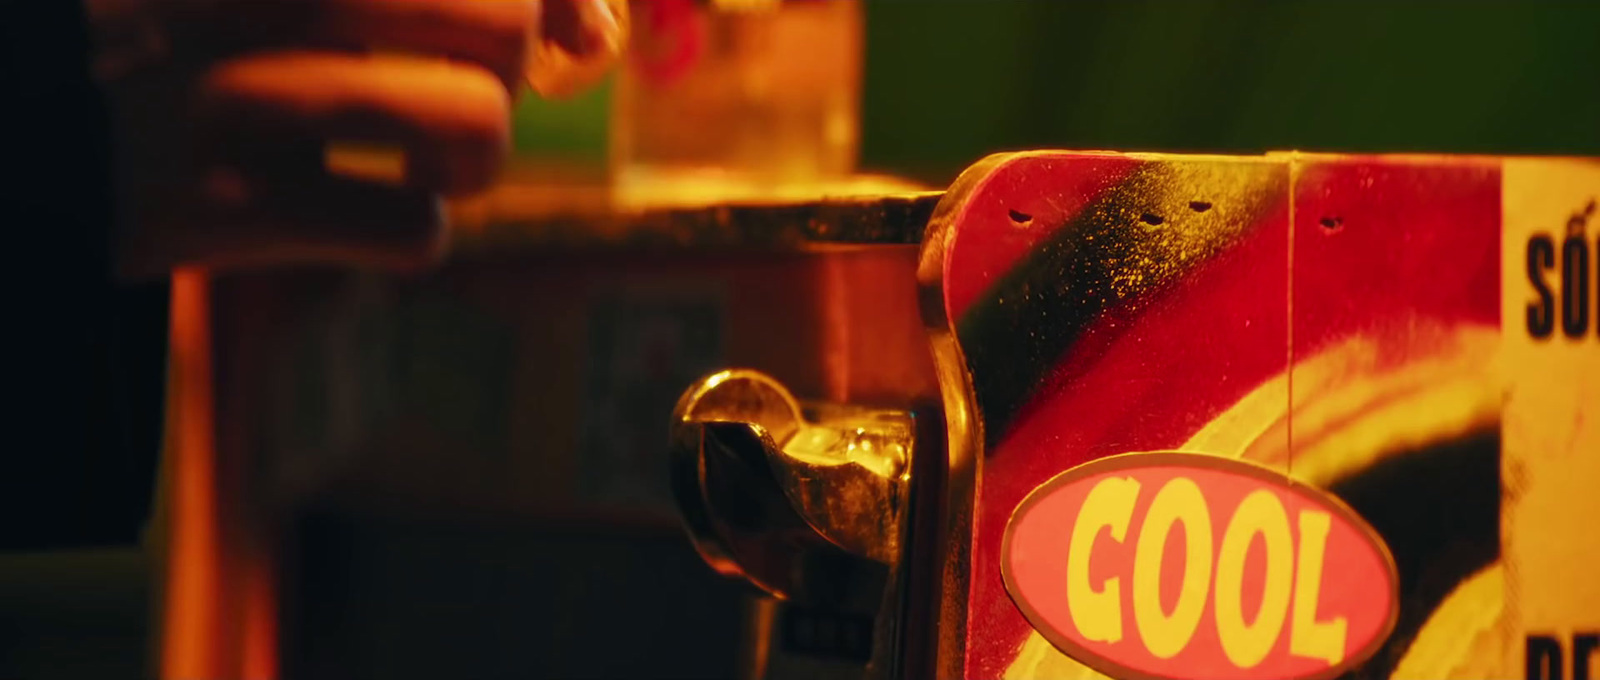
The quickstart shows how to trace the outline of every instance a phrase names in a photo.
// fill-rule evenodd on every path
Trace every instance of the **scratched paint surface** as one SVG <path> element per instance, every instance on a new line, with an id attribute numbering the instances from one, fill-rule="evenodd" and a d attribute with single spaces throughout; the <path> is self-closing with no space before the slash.
<path id="1" fill-rule="evenodd" d="M 1183 449 L 1256 461 L 1331 491 L 1353 506 L 1395 551 L 1402 590 L 1397 630 L 1371 660 L 1344 673 L 1352 677 L 1399 677 L 1411 669 L 1438 668 L 1487 678 L 1520 666 L 1521 646 L 1496 633 L 1517 609 L 1499 586 L 1500 446 L 1502 259 L 1502 167 L 1499 159 L 1288 155 L 1241 158 L 1035 153 L 992 167 L 955 208 L 943 265 L 944 310 L 960 344 L 984 432 L 971 539 L 965 668 L 968 677 L 1095 677 L 1043 640 L 1009 597 L 1000 575 L 1000 545 L 1006 523 L 1023 498 L 1053 476 L 1082 463 L 1130 451 Z M 1482 653 L 1485 647 L 1443 645 L 1440 632 L 1452 626 L 1516 653 Z"/>

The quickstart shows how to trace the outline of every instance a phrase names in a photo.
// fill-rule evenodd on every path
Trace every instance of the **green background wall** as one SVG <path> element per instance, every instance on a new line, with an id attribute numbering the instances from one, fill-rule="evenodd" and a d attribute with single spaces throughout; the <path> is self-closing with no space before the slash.
<path id="1" fill-rule="evenodd" d="M 1600 2 L 1429 2 L 1424 0 L 1261 2 L 1239 0 L 1095 1 L 1071 0 L 867 0 L 867 72 L 863 114 L 863 166 L 944 179 L 988 152 L 1033 147 L 1242 152 L 1283 149 L 1600 154 Z M 526 101 L 519 112 L 519 148 L 527 155 L 602 158 L 605 141 L 605 90 L 565 104 Z"/>

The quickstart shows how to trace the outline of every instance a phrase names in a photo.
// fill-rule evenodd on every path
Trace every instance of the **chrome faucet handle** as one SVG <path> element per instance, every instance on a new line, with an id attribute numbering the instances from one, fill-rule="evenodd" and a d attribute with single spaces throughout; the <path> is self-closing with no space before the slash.
<path id="1" fill-rule="evenodd" d="M 753 370 L 730 370 L 706 377 L 685 392 L 675 412 L 670 440 L 673 490 L 687 530 L 700 556 L 720 574 L 744 579 L 780 599 L 820 602 L 859 601 L 876 603 L 882 595 L 851 574 L 863 571 L 881 574 L 898 562 L 906 512 L 913 427 L 908 413 L 840 405 L 802 406 L 778 381 Z"/>

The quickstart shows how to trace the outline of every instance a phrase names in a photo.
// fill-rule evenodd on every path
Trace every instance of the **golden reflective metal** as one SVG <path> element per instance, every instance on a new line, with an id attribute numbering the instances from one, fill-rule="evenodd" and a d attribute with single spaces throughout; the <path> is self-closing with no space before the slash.
<path id="1" fill-rule="evenodd" d="M 778 598 L 839 605 L 842 585 L 845 599 L 876 604 L 882 597 L 882 574 L 898 564 L 907 512 L 913 433 L 912 417 L 906 412 L 827 404 L 802 406 L 780 383 L 757 371 L 729 370 L 704 378 L 684 394 L 675 410 L 670 441 L 674 493 L 691 540 L 707 563 L 724 575 L 743 578 Z M 860 572 L 876 574 L 878 578 L 862 579 Z"/>

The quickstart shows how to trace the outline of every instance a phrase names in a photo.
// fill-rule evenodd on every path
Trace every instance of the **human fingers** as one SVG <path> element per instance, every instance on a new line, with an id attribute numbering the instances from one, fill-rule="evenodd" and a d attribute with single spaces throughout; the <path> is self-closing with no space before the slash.
<path id="1" fill-rule="evenodd" d="M 607 65 L 621 52 L 626 5 L 620 0 L 321 0 L 310 31 L 314 44 L 340 45 L 356 48 L 377 48 L 474 62 L 498 74 L 515 95 L 525 72 L 538 69 L 541 52 L 555 46 L 571 61 Z"/>
<path id="2" fill-rule="evenodd" d="M 543 40 L 552 42 L 575 56 L 585 56 L 613 48 L 620 35 L 622 21 L 626 19 L 626 6 L 622 1 L 602 0 L 545 0 L 542 4 L 541 36 Z"/>
<path id="3" fill-rule="evenodd" d="M 401 55 L 359 55 L 339 53 L 285 52 L 245 56 L 221 64 L 200 79 L 195 123 L 201 164 L 225 165 L 268 177 L 292 177 L 320 169 L 305 166 L 312 158 L 320 161 L 322 145 L 329 142 L 393 143 L 404 153 L 407 184 L 452 195 L 482 189 L 492 181 L 510 145 L 510 97 L 495 76 L 477 66 Z"/>
<path id="4" fill-rule="evenodd" d="M 446 58 L 475 64 L 497 75 L 513 96 L 520 90 L 524 66 L 530 57 L 541 27 L 541 3 L 537 0 L 321 0 L 309 29 L 311 44 L 343 46 L 358 49 L 372 49 Z M 556 0 L 566 4 L 576 0 Z"/>
<path id="5" fill-rule="evenodd" d="M 322 0 L 310 26 L 311 44 L 361 49 L 372 48 L 443 57 L 475 63 L 499 75 L 513 96 L 519 93 L 524 76 L 546 95 L 567 95 L 587 87 L 600 78 L 622 52 L 627 12 L 623 0 Z"/>
<path id="6" fill-rule="evenodd" d="M 497 75 L 509 90 L 515 91 L 539 30 L 542 14 L 540 0 L 260 0 L 225 2 L 214 0 L 168 0 L 162 7 L 157 24 L 172 56 L 180 62 L 203 64 L 253 52 L 310 49 L 355 52 L 386 51 L 438 57 L 475 64 Z"/>
<path id="7" fill-rule="evenodd" d="M 171 185 L 147 194 L 136 215 L 137 230 L 124 237 L 118 265 L 121 274 L 128 278 L 159 276 L 174 267 L 195 265 L 223 269 L 280 264 L 356 264 L 408 269 L 424 266 L 442 254 L 446 232 L 445 215 L 441 201 L 430 192 L 329 176 L 278 183 L 251 181 L 231 171 L 218 170 L 189 185 Z"/>
<path id="8" fill-rule="evenodd" d="M 544 0 L 541 38 L 535 43 L 526 71 L 529 85 L 539 94 L 548 98 L 568 97 L 589 88 L 602 79 L 620 57 L 627 39 L 628 27 L 628 12 L 625 0 Z"/>

